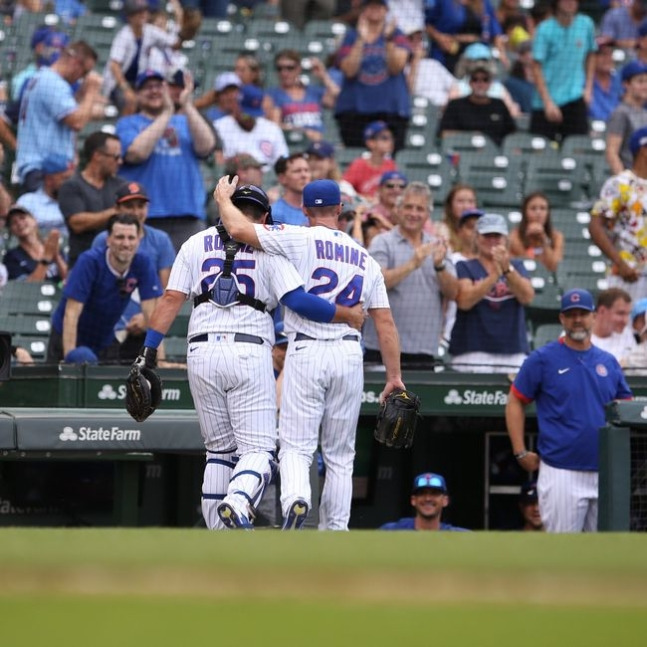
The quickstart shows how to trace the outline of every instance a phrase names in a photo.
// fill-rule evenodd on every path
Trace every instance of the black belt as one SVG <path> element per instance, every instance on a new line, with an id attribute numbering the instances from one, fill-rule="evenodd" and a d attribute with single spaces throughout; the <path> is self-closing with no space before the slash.
<path id="1" fill-rule="evenodd" d="M 243 333 L 234 333 L 233 338 L 234 342 L 240 342 L 251 343 L 261 345 L 264 343 L 264 340 L 260 337 Z M 205 333 L 193 337 L 189 339 L 189 343 L 209 342 L 209 333 Z M 213 334 L 217 334 L 228 335 L 228 333 L 210 333 Z"/>
<path id="2" fill-rule="evenodd" d="M 297 333 L 295 337 L 295 341 L 302 341 L 309 340 L 313 341 L 317 339 L 310 336 L 306 335 L 302 333 Z M 353 341 L 358 342 L 359 338 L 357 335 L 349 334 L 342 337 L 341 339 L 345 341 Z M 333 340 L 321 340 L 324 341 L 335 341 Z"/>

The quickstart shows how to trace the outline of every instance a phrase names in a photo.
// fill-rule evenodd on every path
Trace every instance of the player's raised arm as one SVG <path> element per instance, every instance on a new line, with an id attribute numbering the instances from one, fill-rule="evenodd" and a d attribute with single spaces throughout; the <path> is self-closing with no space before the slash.
<path id="1" fill-rule="evenodd" d="M 223 176 L 220 179 L 214 191 L 213 196 L 218 205 L 219 214 L 223 224 L 230 236 L 237 241 L 249 244 L 259 249 L 262 249 L 260 242 L 255 231 L 254 224 L 232 203 L 231 198 L 237 188 L 238 176 L 234 176 L 230 181 L 230 176 Z"/>

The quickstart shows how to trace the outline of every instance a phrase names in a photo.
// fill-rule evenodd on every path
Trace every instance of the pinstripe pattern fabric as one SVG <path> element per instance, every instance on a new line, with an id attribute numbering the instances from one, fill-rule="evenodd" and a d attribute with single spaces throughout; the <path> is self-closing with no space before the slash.
<path id="1" fill-rule="evenodd" d="M 560 533 L 596 532 L 598 515 L 598 472 L 588 471 L 579 471 L 554 468 L 541 461 L 537 486 L 540 512 L 546 531 Z"/>
<path id="2" fill-rule="evenodd" d="M 271 316 L 248 306 L 221 307 L 211 302 L 205 302 L 192 311 L 188 331 L 187 369 L 190 387 L 206 449 L 213 452 L 235 452 L 239 459 L 233 470 L 219 463 L 206 463 L 203 488 L 203 512 L 208 528 L 223 528 L 216 509 L 223 499 L 232 505 L 238 515 L 248 519 L 250 505 L 255 506 L 270 478 L 270 463 L 277 444 L 275 387 L 271 351 L 274 340 L 274 324 Z M 269 310 L 276 307 L 281 297 L 304 283 L 294 268 L 284 257 L 272 256 L 245 246 L 236 255 L 232 272 L 239 280 L 240 290 L 266 304 Z M 222 243 L 215 227 L 191 237 L 182 247 L 173 265 L 167 289 L 181 292 L 191 299 L 209 290 L 215 278 L 222 270 L 225 254 Z M 237 332 L 262 338 L 265 343 L 236 342 L 234 337 Z M 190 342 L 192 338 L 208 333 L 208 341 Z"/>
<path id="3" fill-rule="evenodd" d="M 319 530 L 347 530 L 350 517 L 352 494 L 352 471 L 355 452 L 355 437 L 363 386 L 363 358 L 360 343 L 341 339 L 348 334 L 359 337 L 358 333 L 345 324 L 323 324 L 305 320 L 288 309 L 284 318 L 284 329 L 290 340 L 284 370 L 283 395 L 279 422 L 281 491 L 281 505 L 284 517 L 288 516 L 292 503 L 301 498 L 312 508 L 309 469 L 320 437 L 326 473 L 320 501 Z M 306 228 L 285 226 L 264 227 L 256 225 L 255 229 L 263 249 L 273 254 L 282 254 L 292 262 L 305 282 L 305 289 L 333 303 L 350 306 L 362 302 L 365 309 L 388 308 L 389 304 L 383 277 L 378 264 L 365 250 L 343 232 L 323 226 Z M 295 341 L 296 333 L 308 335 L 313 340 Z"/>

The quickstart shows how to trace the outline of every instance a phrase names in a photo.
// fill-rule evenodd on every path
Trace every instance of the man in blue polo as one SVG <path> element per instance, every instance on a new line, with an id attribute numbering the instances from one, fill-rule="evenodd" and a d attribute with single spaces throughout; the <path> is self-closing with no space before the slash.
<path id="1" fill-rule="evenodd" d="M 585 290 L 571 289 L 562 296 L 559 320 L 565 332 L 563 337 L 536 350 L 524 362 L 511 387 L 506 408 L 506 422 L 514 456 L 522 468 L 531 473 L 539 470 L 537 485 L 541 517 L 548 532 L 593 532 L 597 530 L 598 503 L 599 430 L 605 423 L 605 406 L 614 399 L 631 399 L 632 395 L 619 364 L 613 355 L 593 345 L 591 341 L 595 307 L 592 295 Z M 536 452 L 527 450 L 525 443 L 525 409 L 533 400 L 536 405 L 539 432 Z"/>
<path id="2" fill-rule="evenodd" d="M 47 359 L 48 363 L 77 363 L 119 360 L 119 346 L 114 334 L 114 327 L 128 306 L 133 292 L 137 289 L 141 300 L 141 308 L 147 323 L 161 293 L 159 278 L 148 258 L 137 252 L 140 236 L 141 224 L 135 216 L 127 213 L 114 215 L 109 222 L 106 249 L 94 248 L 82 253 L 67 280 L 61 301 L 52 316 L 52 328 L 49 341 Z"/>
<path id="3" fill-rule="evenodd" d="M 467 529 L 451 525 L 441 521 L 443 511 L 449 504 L 449 500 L 446 482 L 443 476 L 433 473 L 424 473 L 415 477 L 411 496 L 411 504 L 415 511 L 415 517 L 406 517 L 394 522 L 387 523 L 381 526 L 380 530 L 415 530 L 438 531 L 467 531 Z"/>

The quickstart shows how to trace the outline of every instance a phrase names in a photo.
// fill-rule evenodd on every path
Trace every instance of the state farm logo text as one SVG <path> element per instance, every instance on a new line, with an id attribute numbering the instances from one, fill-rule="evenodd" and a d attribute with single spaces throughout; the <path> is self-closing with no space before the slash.
<path id="1" fill-rule="evenodd" d="M 90 442 L 97 441 L 101 442 L 122 441 L 126 441 L 137 442 L 141 440 L 141 430 L 137 429 L 122 429 L 117 426 L 92 428 L 85 426 L 80 426 L 76 431 L 73 427 L 65 426 L 59 436 L 60 440 L 66 442 Z"/>
<path id="2" fill-rule="evenodd" d="M 116 390 L 109 384 L 104 384 L 97 395 L 99 400 L 124 400 L 126 396 L 126 385 L 119 385 Z M 181 391 L 177 388 L 163 388 L 161 396 L 162 401 L 179 401 L 181 398 Z"/>

